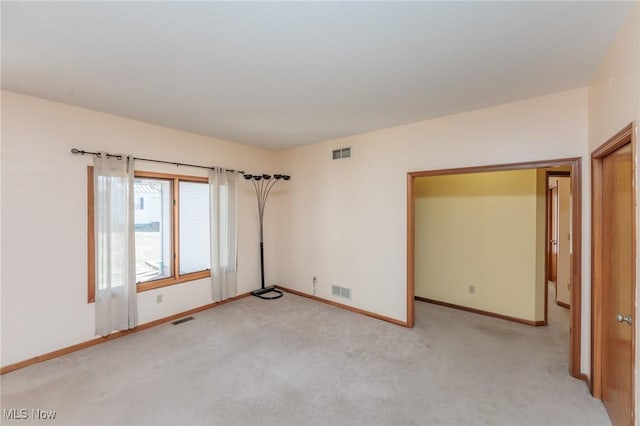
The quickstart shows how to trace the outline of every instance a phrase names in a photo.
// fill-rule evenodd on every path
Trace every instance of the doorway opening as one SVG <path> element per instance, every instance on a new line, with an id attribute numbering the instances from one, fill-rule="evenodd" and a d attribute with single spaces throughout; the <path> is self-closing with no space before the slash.
<path id="1" fill-rule="evenodd" d="M 549 287 L 553 287 L 553 303 L 570 310 L 570 297 L 571 277 L 570 271 L 572 251 L 571 246 L 571 179 L 570 172 L 556 169 L 546 171 L 547 193 L 547 280 Z"/>
<path id="2" fill-rule="evenodd" d="M 569 372 L 574 377 L 584 379 L 580 372 L 581 271 L 581 162 L 580 158 L 569 158 L 565 159 L 497 165 L 411 172 L 407 174 L 407 312 L 407 326 L 413 327 L 415 323 L 415 314 L 416 258 L 416 215 L 415 211 L 416 179 L 431 176 L 461 175 L 475 173 L 510 171 L 517 171 L 563 167 L 567 167 L 571 177 L 571 239 L 570 243 L 572 254 L 570 264 L 571 289 L 570 294 L 569 364 Z M 544 261 L 544 280 L 548 275 L 548 261 Z M 542 325 L 546 323 L 546 305 L 545 307 L 545 320 L 533 325 Z M 545 260 L 549 257 L 545 254 Z M 541 197 L 546 200 L 545 195 Z"/>

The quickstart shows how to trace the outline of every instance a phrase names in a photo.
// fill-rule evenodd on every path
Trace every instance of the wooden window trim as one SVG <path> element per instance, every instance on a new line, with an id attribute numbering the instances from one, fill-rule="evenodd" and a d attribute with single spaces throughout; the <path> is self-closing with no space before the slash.
<path id="1" fill-rule="evenodd" d="M 159 179 L 170 180 L 186 181 L 195 182 L 201 182 L 208 183 L 208 178 L 206 177 L 193 176 L 173 174 L 155 172 L 145 171 L 135 171 L 135 177 L 155 178 Z"/>
<path id="2" fill-rule="evenodd" d="M 166 278 L 137 284 L 137 291 L 140 292 L 149 290 L 173 285 L 195 280 L 210 277 L 210 270 L 205 270 L 203 271 L 195 272 L 187 274 L 179 275 L 178 278 L 174 277 Z"/>
<path id="3" fill-rule="evenodd" d="M 208 177 L 191 176 L 147 171 L 135 171 L 135 178 L 149 178 L 166 180 L 172 182 L 173 205 L 172 210 L 172 260 L 172 276 L 142 283 L 137 283 L 137 292 L 141 292 L 210 277 L 210 269 L 183 274 L 179 273 L 180 258 L 179 241 L 179 182 L 195 182 L 208 183 Z M 94 206 L 94 189 L 93 166 L 87 166 L 87 200 L 88 206 L 87 210 L 88 252 L 87 258 L 88 264 L 87 270 L 88 276 L 88 303 L 95 303 L 95 249 Z"/>

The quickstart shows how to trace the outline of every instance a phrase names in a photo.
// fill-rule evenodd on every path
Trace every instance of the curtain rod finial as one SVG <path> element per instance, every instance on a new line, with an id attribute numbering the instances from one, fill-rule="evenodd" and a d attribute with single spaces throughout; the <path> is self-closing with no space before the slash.
<path id="1" fill-rule="evenodd" d="M 80 153 L 81 151 L 76 148 L 72 148 L 71 151 L 71 153 L 76 154 Z"/>

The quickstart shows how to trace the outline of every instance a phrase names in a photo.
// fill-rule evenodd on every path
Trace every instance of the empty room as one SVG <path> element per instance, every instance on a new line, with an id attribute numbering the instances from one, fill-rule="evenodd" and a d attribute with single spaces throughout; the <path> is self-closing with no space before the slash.
<path id="1" fill-rule="evenodd" d="M 221 2 L 1 1 L 0 210 L 0 424 L 131 425 L 635 425 L 640 398 L 637 314 L 638 297 L 638 123 L 640 119 L 640 5 L 637 1 L 549 2 Z"/>

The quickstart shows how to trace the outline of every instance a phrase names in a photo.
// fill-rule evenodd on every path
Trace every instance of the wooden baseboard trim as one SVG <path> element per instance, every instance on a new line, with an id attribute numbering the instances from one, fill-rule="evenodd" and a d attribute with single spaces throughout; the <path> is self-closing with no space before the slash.
<path id="1" fill-rule="evenodd" d="M 408 327 L 407 323 L 403 321 L 381 315 L 368 311 L 357 308 L 337 302 L 326 299 L 296 290 L 290 289 L 282 286 L 276 285 L 276 287 L 289 293 L 307 298 L 336 307 L 376 319 L 405 327 Z"/>
<path id="2" fill-rule="evenodd" d="M 173 321 L 183 317 L 195 314 L 199 312 L 225 304 L 252 295 L 248 292 L 220 302 L 215 302 L 192 309 L 162 318 L 139 325 L 133 329 L 115 332 L 106 337 L 99 337 L 54 351 L 12 364 L 0 368 L 0 375 L 14 371 L 45 361 L 49 360 L 96 345 L 103 343 L 156 326 L 164 323 Z"/>
<path id="3" fill-rule="evenodd" d="M 560 301 L 556 301 L 556 304 L 561 307 L 568 309 L 570 309 L 570 305 L 566 303 Z"/>
<path id="4" fill-rule="evenodd" d="M 520 323 L 531 326 L 542 326 L 546 325 L 545 321 L 535 321 L 513 317 L 495 313 L 490 312 L 478 309 L 435 300 L 418 296 L 415 296 L 415 300 L 447 307 L 464 311 L 482 315 L 504 320 Z"/>
<path id="5" fill-rule="evenodd" d="M 575 378 L 576 379 L 584 381 L 587 388 L 590 394 L 593 396 L 591 379 L 590 376 L 584 373 L 580 373 L 576 375 L 571 374 L 571 371 L 569 371 L 571 377 Z"/>

